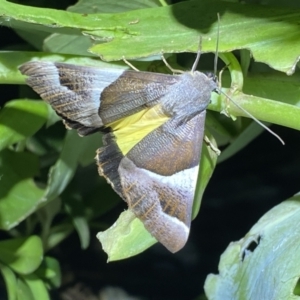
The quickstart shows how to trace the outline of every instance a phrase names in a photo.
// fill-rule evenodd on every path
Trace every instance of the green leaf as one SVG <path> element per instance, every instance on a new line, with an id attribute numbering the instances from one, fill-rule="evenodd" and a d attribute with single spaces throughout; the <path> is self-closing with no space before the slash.
<path id="1" fill-rule="evenodd" d="M 214 137 L 218 142 L 217 144 L 220 146 L 228 145 L 234 138 L 239 132 L 236 128 L 237 122 L 234 122 L 229 118 L 222 114 L 208 110 L 207 111 L 207 112 L 205 124 L 206 128 L 212 133 Z"/>
<path id="2" fill-rule="evenodd" d="M 26 238 L 18 238 L 2 241 L 0 241 L 0 258 L 1 262 L 8 266 L 16 272 L 20 274 L 29 274 L 36 270 L 39 266 L 42 260 L 43 256 L 43 250 L 41 241 L 39 237 L 35 236 L 33 236 Z"/>
<path id="3" fill-rule="evenodd" d="M 76 170 L 80 156 L 83 155 L 84 151 L 88 146 L 82 138 L 78 136 L 76 131 L 75 130 L 71 131 L 67 131 L 64 145 L 59 158 L 56 163 L 51 169 L 49 173 L 49 177 L 46 191 L 43 197 L 45 201 L 50 201 L 54 199 L 60 195 L 64 190 L 71 180 Z"/>
<path id="4" fill-rule="evenodd" d="M 140 253 L 144 251 L 151 246 L 157 242 L 145 228 L 141 221 L 135 217 L 133 213 L 129 209 L 121 214 L 116 222 L 110 228 L 103 232 L 98 232 L 97 237 L 102 244 L 103 250 L 108 254 L 108 262 L 113 261 L 119 260 L 131 257 Z"/>
<path id="5" fill-rule="evenodd" d="M 117 13 L 121 12 L 134 10 L 155 7 L 160 6 L 159 0 L 130 0 L 132 1 L 114 0 L 113 2 L 110 0 L 98 0 L 94 1 L 88 0 L 81 0 L 73 6 L 68 7 L 68 11 L 82 13 L 91 14 L 100 13 Z"/>
<path id="6" fill-rule="evenodd" d="M 231 243 L 222 255 L 219 264 L 219 275 L 209 274 L 205 283 L 205 291 L 208 299 L 223 300 L 230 299 L 300 299 L 293 292 L 300 275 L 300 262 L 299 241 L 300 229 L 298 225 L 300 221 L 300 194 L 298 194 L 288 200 L 278 205 L 265 214 L 251 229 L 244 238 L 237 242 Z"/>
<path id="7" fill-rule="evenodd" d="M 126 24 L 132 15 L 138 17 L 139 23 L 123 28 L 115 28 L 110 35 L 112 42 L 95 45 L 89 50 L 93 53 L 98 54 L 105 60 L 112 60 L 121 59 L 122 55 L 129 59 L 157 54 L 162 51 L 166 53 L 181 52 L 197 52 L 200 33 L 203 41 L 203 51 L 215 51 L 216 47 L 217 30 L 218 24 L 212 20 L 217 20 L 217 13 L 221 14 L 219 52 L 226 52 L 245 48 L 251 51 L 255 61 L 263 62 L 278 70 L 292 74 L 299 56 L 299 41 L 298 37 L 300 32 L 297 22 L 300 16 L 300 10 L 256 5 L 250 5 L 208 0 L 204 1 L 188 1 L 171 6 L 143 10 L 120 15 L 119 24 Z M 94 31 L 84 31 L 94 38 L 100 37 L 104 30 L 98 30 L 95 27 Z M 244 18 L 251 13 L 252 18 Z M 124 34 L 119 33 L 122 29 Z M 205 15 L 201 14 L 205 10 Z M 256 28 L 260 28 L 259 33 Z M 123 50 L 121 54 L 119 49 Z"/>
<path id="8" fill-rule="evenodd" d="M 93 46 L 93 42 L 91 38 L 87 36 L 81 36 L 65 34 L 57 34 L 55 33 L 48 37 L 44 44 L 44 51 L 56 53 L 66 53 L 74 55 L 81 55 L 94 57 L 95 55 L 86 50 Z"/>
<path id="9" fill-rule="evenodd" d="M 44 282 L 37 277 L 36 275 L 32 274 L 31 275 L 27 275 L 19 277 L 21 278 L 20 283 L 22 282 L 27 288 L 26 291 L 26 297 L 25 297 L 20 293 L 18 299 L 23 300 L 27 299 L 30 300 L 46 300 L 50 299 L 49 296 L 47 289 Z"/>
<path id="10" fill-rule="evenodd" d="M 60 198 L 56 198 L 49 202 L 37 211 L 36 214 L 40 223 L 41 229 L 40 237 L 41 237 L 43 245 L 43 247 L 45 251 L 49 250 L 48 247 L 48 241 L 51 230 L 52 223 L 54 218 L 60 213 L 61 209 L 61 200 Z"/>
<path id="11" fill-rule="evenodd" d="M 20 28 L 15 28 L 14 31 L 23 39 L 28 42 L 28 44 L 33 46 L 35 50 L 36 49 L 41 51 L 44 50 L 45 50 L 43 46 L 44 45 L 44 41 L 49 35 L 49 33 L 31 28 L 29 29 L 31 30 L 27 31 L 26 28 L 22 28 L 18 27 Z"/>
<path id="12" fill-rule="evenodd" d="M 15 273 L 8 267 L 1 263 L 0 264 L 0 270 L 2 274 L 3 278 L 5 282 L 7 295 L 8 296 L 8 300 L 15 300 L 17 297 L 17 288 L 16 290 L 17 283 L 17 279 Z"/>
<path id="13" fill-rule="evenodd" d="M 73 219 L 73 223 L 76 230 L 79 235 L 81 247 L 83 249 L 87 249 L 90 243 L 90 236 L 89 225 L 86 218 L 83 216 L 75 216 Z"/>
<path id="14" fill-rule="evenodd" d="M 219 51 L 226 52 L 238 49 L 249 49 L 256 61 L 263 62 L 275 69 L 292 74 L 299 57 L 300 40 L 299 39 L 300 29 L 297 23 L 300 17 L 300 10 L 293 8 L 285 8 L 243 4 L 231 2 L 206 0 L 200 1 L 187 1 L 170 6 L 141 9 L 117 14 L 80 14 L 55 10 L 24 6 L 1 0 L 0 5 L 0 15 L 4 24 L 14 28 L 22 27 L 28 30 L 32 28 L 53 33 L 60 33 L 80 36 L 82 33 L 102 42 L 107 42 L 93 46 L 90 51 L 106 60 L 120 60 L 124 55 L 128 60 L 162 53 L 187 52 L 196 52 L 198 48 L 199 34 L 203 37 L 203 51 L 215 51 L 217 34 L 217 12 L 221 15 Z"/>
<path id="15" fill-rule="evenodd" d="M 300 107 L 295 106 L 281 102 L 277 101 L 273 101 L 269 99 L 262 98 L 244 94 L 240 92 L 236 92 L 232 96 L 229 89 L 222 89 L 225 93 L 230 95 L 231 98 L 241 106 L 249 113 L 258 119 L 267 122 L 284 126 L 295 129 L 300 130 L 300 122 L 298 121 L 298 117 L 300 113 Z M 212 102 L 209 108 L 216 111 L 222 111 L 222 107 L 225 99 L 224 96 L 218 96 L 212 93 Z M 244 116 L 249 117 L 246 113 L 242 111 L 233 104 L 230 104 L 230 107 L 227 109 L 230 114 L 236 116 Z M 280 112 L 280 119 L 278 116 L 278 112 Z"/>
<path id="16" fill-rule="evenodd" d="M 50 233 L 47 238 L 47 250 L 50 249 L 54 248 L 56 246 L 61 242 L 67 238 L 74 230 L 74 226 L 73 226 L 70 221 L 69 223 L 63 223 L 52 227 Z"/>
<path id="17" fill-rule="evenodd" d="M 133 10 L 154 7 L 158 6 L 158 1 L 141 0 L 129 1 L 121 1 L 123 0 L 115 1 L 106 0 L 94 1 L 92 4 L 90 0 L 83 0 L 78 2 L 73 6 L 68 7 L 67 11 L 72 12 L 81 13 L 85 15 L 89 14 L 102 13 L 118 13 Z M 93 41 L 89 37 L 85 36 L 72 35 L 64 34 L 55 34 L 55 33 L 48 37 L 44 44 L 44 50 L 51 52 L 61 53 L 65 53 L 81 55 L 93 55 L 87 52 L 87 49 L 93 46 Z"/>
<path id="18" fill-rule="evenodd" d="M 42 101 L 19 100 L 15 100 L 7 103 L 4 108 L 0 112 L 0 150 L 1 150 L 36 133 L 41 127 L 46 122 L 48 114 L 48 109 L 46 103 Z"/>
<path id="19" fill-rule="evenodd" d="M 96 164 L 95 160 L 96 150 L 101 147 L 102 147 L 103 143 L 102 142 L 102 136 L 98 134 L 93 134 L 95 135 L 92 135 L 84 137 L 85 148 L 84 155 L 82 155 L 79 157 L 79 161 L 80 165 L 84 167 L 90 165 L 90 164 L 94 164 L 96 169 Z"/>
<path id="20" fill-rule="evenodd" d="M 54 258 L 50 257 L 45 257 L 39 268 L 36 270 L 35 274 L 45 282 L 46 282 L 51 286 L 49 287 L 54 287 L 58 288 L 61 284 L 61 275 L 59 262 Z"/>
<path id="21" fill-rule="evenodd" d="M 0 83 L 19 84 L 25 84 L 25 79 L 26 77 L 19 72 L 18 67 L 24 63 L 33 60 L 42 60 L 59 62 L 89 66 L 101 67 L 105 68 L 112 67 L 126 69 L 130 68 L 123 63 L 107 63 L 102 61 L 98 58 L 84 57 L 80 56 L 76 57 L 66 54 L 52 54 L 43 52 L 9 51 L 0 52 Z"/>
<path id="22" fill-rule="evenodd" d="M 36 186 L 32 178 L 38 172 L 38 158 L 30 153 L 18 153 L 7 150 L 0 151 L 0 177 L 1 175 L 0 184 L 0 228 L 2 229 L 9 230 L 18 224 L 29 215 L 36 210 L 41 201 L 44 191 Z"/>
<path id="23" fill-rule="evenodd" d="M 298 117 L 300 113 L 300 107 L 286 103 L 272 100 L 260 97 L 256 97 L 252 95 L 247 95 L 242 92 L 244 79 L 241 68 L 235 57 L 230 53 L 226 54 L 222 54 L 221 57 L 224 62 L 229 65 L 231 79 L 232 83 L 231 84 L 232 88 L 222 88 L 223 95 L 212 93 L 211 99 L 211 103 L 208 108 L 220 112 L 224 112 L 231 116 L 244 116 L 249 117 L 248 113 L 260 120 L 300 130 L 300 122 L 298 122 Z M 294 85 L 293 93 L 296 95 L 298 87 Z M 250 91 L 248 92 L 257 93 L 257 86 Z M 243 111 L 233 103 L 235 102 L 246 111 Z M 281 92 L 282 99 L 280 100 L 285 101 L 285 95 Z M 280 112 L 280 118 L 278 118 L 278 112 Z M 275 84 L 273 89 L 277 89 Z M 280 99 L 278 96 L 274 99 Z M 294 97 L 294 103 L 297 104 Z M 271 97 L 276 93 L 272 93 Z M 232 101 L 229 101 L 229 96 Z M 224 94 L 228 96 L 226 98 Z"/>
<path id="24" fill-rule="evenodd" d="M 284 103 L 300 107 L 299 90 L 300 75 L 298 72 L 292 76 L 287 76 L 279 72 L 271 71 L 263 74 L 259 73 L 249 73 L 247 79 L 244 84 L 243 89 L 244 93 L 248 94 L 252 94 L 258 97 L 264 98 L 268 98 L 274 100 L 284 102 Z"/>
<path id="25" fill-rule="evenodd" d="M 193 207 L 192 216 L 192 220 L 196 217 L 200 209 L 203 194 L 215 168 L 218 156 L 214 150 L 210 146 L 205 144 L 205 140 L 203 143 L 201 157 L 199 164 L 200 164 L 198 177 L 197 184 L 195 192 Z M 217 148 L 216 142 L 211 134 L 207 131 L 205 131 L 205 134 L 208 138 L 213 146 Z"/>
<path id="26" fill-rule="evenodd" d="M 17 291 L 17 300 L 33 300 L 34 298 L 34 296 L 32 292 L 29 287 L 24 280 L 21 279 L 23 278 L 18 278 L 16 287 L 15 287 Z"/>
<path id="27" fill-rule="evenodd" d="M 69 214 L 72 220 L 74 226 L 79 236 L 81 244 L 82 249 L 86 249 L 89 245 L 90 241 L 90 234 L 88 222 L 86 217 L 84 213 L 85 212 L 85 208 L 84 203 L 81 198 L 80 196 L 75 195 L 72 191 L 68 191 L 67 195 L 64 198 L 65 205 L 67 213 Z"/>

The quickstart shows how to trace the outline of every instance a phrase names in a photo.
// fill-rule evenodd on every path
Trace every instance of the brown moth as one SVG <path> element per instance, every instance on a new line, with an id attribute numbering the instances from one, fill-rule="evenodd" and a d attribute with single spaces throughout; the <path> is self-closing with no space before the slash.
<path id="1" fill-rule="evenodd" d="M 96 158 L 100 175 L 105 177 L 112 187 L 127 203 L 130 210 L 141 220 L 148 231 L 171 252 L 178 252 L 186 243 L 190 230 L 192 206 L 198 173 L 203 138 L 206 109 L 210 101 L 211 93 L 218 90 L 216 78 L 197 71 L 195 65 L 191 71 L 176 75 L 169 75 L 157 73 L 87 67 L 44 61 L 34 61 L 23 64 L 20 68 L 21 73 L 27 76 L 26 82 L 62 117 L 67 128 L 76 130 L 82 136 L 102 131 L 104 147 L 98 149 Z"/>

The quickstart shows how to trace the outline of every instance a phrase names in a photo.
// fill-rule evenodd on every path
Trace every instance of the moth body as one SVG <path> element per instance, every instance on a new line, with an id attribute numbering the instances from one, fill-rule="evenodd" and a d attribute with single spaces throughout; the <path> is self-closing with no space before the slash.
<path id="1" fill-rule="evenodd" d="M 203 73 L 196 71 L 194 72 L 187 72 L 181 75 L 177 75 L 179 78 L 178 82 L 170 87 L 168 92 L 161 100 L 164 110 L 166 114 L 171 113 L 171 116 L 177 119 L 179 124 L 184 123 L 206 109 L 209 103 L 211 94 L 212 91 L 217 90 L 217 86 L 216 82 L 207 76 Z"/>

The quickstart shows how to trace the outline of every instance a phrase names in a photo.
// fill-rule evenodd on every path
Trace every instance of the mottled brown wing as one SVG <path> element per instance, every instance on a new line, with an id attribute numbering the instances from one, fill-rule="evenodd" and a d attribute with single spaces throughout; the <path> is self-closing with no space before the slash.
<path id="1" fill-rule="evenodd" d="M 115 81 L 102 91 L 104 92 L 101 95 L 101 106 L 99 111 L 101 118 L 105 124 L 110 123 L 138 112 L 148 107 L 151 107 L 159 103 L 161 98 L 169 91 L 170 86 L 176 83 L 180 80 L 180 77 L 171 75 L 147 72 L 126 71 Z"/>
<path id="2" fill-rule="evenodd" d="M 56 112 L 63 118 L 66 125 L 69 128 L 77 129 L 80 135 L 85 135 L 97 131 L 108 123 L 141 110 L 152 101 L 158 101 L 162 94 L 166 92 L 167 88 L 177 80 L 176 76 L 167 75 L 147 72 L 125 71 L 121 69 L 106 69 L 73 65 L 69 64 L 40 61 L 34 61 L 23 64 L 20 68 L 21 73 L 28 76 L 26 82 L 30 86 L 47 102 L 51 105 Z"/>

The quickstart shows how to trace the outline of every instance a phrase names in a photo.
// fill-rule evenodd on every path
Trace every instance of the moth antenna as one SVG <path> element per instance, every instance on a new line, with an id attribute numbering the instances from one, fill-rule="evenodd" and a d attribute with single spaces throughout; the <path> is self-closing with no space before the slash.
<path id="1" fill-rule="evenodd" d="M 219 40 L 220 24 L 220 16 L 218 12 L 217 14 L 218 20 L 217 35 L 216 49 L 214 61 L 214 73 L 215 77 L 217 73 L 217 68 L 218 56 Z"/>
<path id="2" fill-rule="evenodd" d="M 253 120 L 258 124 L 268 131 L 271 134 L 275 137 L 284 145 L 285 145 L 285 142 L 281 139 L 279 135 L 278 135 L 270 129 L 260 121 L 256 118 L 250 113 L 241 106 L 225 93 L 221 90 L 219 89 L 218 91 L 226 97 L 236 106 L 241 110 Z"/>
<path id="3" fill-rule="evenodd" d="M 177 69 L 173 69 L 169 64 L 165 58 L 163 54 L 163 51 L 161 57 L 164 63 L 169 70 L 174 74 L 179 73 L 179 74 L 183 74 L 184 72 L 184 71 Z"/>
<path id="4" fill-rule="evenodd" d="M 276 138 L 284 145 L 285 145 L 285 142 L 281 139 L 282 138 L 266 126 L 260 121 L 236 102 L 219 88 L 218 91 L 231 101 L 231 102 L 241 110 L 253 120 L 265 129 Z M 217 15 L 218 19 L 217 38 L 216 49 L 214 63 L 214 73 L 216 76 L 217 70 L 218 52 L 219 44 L 220 24 L 220 16 L 218 12 Z M 228 65 L 222 69 L 220 73 L 222 73 L 227 66 L 228 68 Z M 221 82 L 221 78 L 219 77 L 220 82 Z"/>
<path id="5" fill-rule="evenodd" d="M 122 59 L 129 67 L 138 72 L 140 72 L 140 70 L 139 70 L 129 62 L 128 62 L 124 56 L 123 55 Z"/>
<path id="6" fill-rule="evenodd" d="M 200 36 L 199 39 L 199 44 L 196 58 L 191 70 L 192 74 L 195 71 L 198 65 L 200 59 L 202 47 L 202 36 Z"/>

